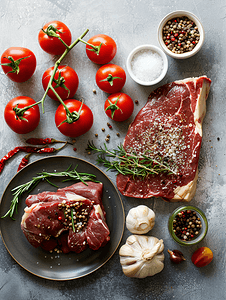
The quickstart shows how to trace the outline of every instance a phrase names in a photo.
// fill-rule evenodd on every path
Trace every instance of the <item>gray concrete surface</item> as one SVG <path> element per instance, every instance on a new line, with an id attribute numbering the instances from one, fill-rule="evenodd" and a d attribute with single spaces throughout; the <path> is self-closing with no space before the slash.
<path id="1" fill-rule="evenodd" d="M 114 38 L 118 46 L 118 52 L 113 62 L 125 68 L 126 59 L 131 49 L 141 44 L 150 43 L 158 46 L 157 35 L 157 27 L 162 17 L 174 10 L 183 9 L 193 12 L 201 19 L 207 36 L 202 50 L 195 56 L 187 60 L 175 60 L 168 57 L 169 69 L 166 77 L 158 86 L 176 80 L 194 76 L 207 75 L 212 81 L 211 91 L 207 101 L 207 112 L 204 122 L 203 142 L 200 156 L 198 185 L 196 195 L 190 203 L 201 208 L 206 214 L 209 224 L 209 230 L 206 238 L 197 246 L 183 248 L 175 244 L 168 234 L 167 223 L 170 213 L 181 204 L 175 203 L 166 203 L 160 199 L 142 200 L 122 197 L 126 214 L 131 207 L 140 204 L 146 204 L 156 212 L 156 224 L 151 234 L 165 241 L 165 268 L 160 274 L 144 279 L 134 279 L 125 277 L 122 272 L 119 260 L 118 249 L 110 260 L 99 270 L 83 278 L 64 282 L 55 282 L 36 277 L 22 268 L 13 260 L 0 239 L 0 299 L 34 300 L 103 299 L 127 300 L 131 299 L 180 300 L 199 300 L 226 299 L 225 264 L 226 257 L 225 253 L 225 208 L 226 172 L 225 159 L 226 131 L 225 120 L 226 110 L 225 106 L 226 44 L 225 34 L 226 26 L 226 6 L 224 1 L 201 0 L 195 1 L 143 0 L 116 0 L 112 1 L 88 0 L 83 1 L 69 0 L 19 0 L 0 0 L 0 53 L 11 46 L 21 46 L 29 48 L 35 53 L 37 60 L 37 69 L 30 81 L 20 84 L 12 82 L 0 70 L 0 113 L 0 157 L 4 156 L 7 152 L 16 146 L 24 144 L 24 140 L 29 137 L 53 137 L 59 139 L 65 139 L 55 126 L 54 117 L 57 104 L 47 97 L 45 103 L 45 113 L 41 117 L 40 125 L 35 131 L 26 135 L 18 135 L 11 131 L 4 121 L 3 111 L 9 100 L 20 95 L 27 95 L 39 101 L 43 94 L 41 79 L 43 72 L 55 63 L 55 58 L 42 51 L 38 44 L 37 37 L 40 28 L 48 21 L 56 19 L 66 23 L 71 30 L 74 41 L 86 28 L 90 28 L 86 39 L 98 33 L 104 33 Z M 103 145 L 106 134 L 111 133 L 109 147 L 114 148 L 122 142 L 130 123 L 146 101 L 148 95 L 156 87 L 143 87 L 136 84 L 127 75 L 127 81 L 123 91 L 129 94 L 134 100 L 138 99 L 140 104 L 136 106 L 133 115 L 129 120 L 121 124 L 112 122 L 113 130 L 107 128 L 108 119 L 103 112 L 103 105 L 107 95 L 97 88 L 94 80 L 97 67 L 86 57 L 84 45 L 78 44 L 65 59 L 65 63 L 76 69 L 80 79 L 80 84 L 75 98 L 79 99 L 83 98 L 94 112 L 94 125 L 88 133 L 76 139 L 76 153 L 70 145 L 59 154 L 75 156 L 95 163 L 95 158 L 85 153 L 87 141 L 93 139 L 95 132 L 99 134 L 96 144 Z M 191 254 L 200 246 L 209 246 L 215 255 L 211 265 L 201 269 L 196 268 L 190 261 Z M 16 168 L 24 154 L 20 154 L 8 163 L 0 176 L 0 191 L 1 195 L 12 177 L 16 174 Z M 187 258 L 186 262 L 177 266 L 170 263 L 167 248 L 181 250 Z M 115 174 L 108 171 L 107 175 L 115 182 Z M 130 233 L 125 230 L 121 245 Z M 31 161 L 37 160 L 40 156 L 32 155 Z M 102 126 L 106 128 L 105 134 L 101 130 Z M 120 132 L 120 137 L 116 137 L 116 132 Z M 97 95 L 92 94 L 95 87 Z"/>

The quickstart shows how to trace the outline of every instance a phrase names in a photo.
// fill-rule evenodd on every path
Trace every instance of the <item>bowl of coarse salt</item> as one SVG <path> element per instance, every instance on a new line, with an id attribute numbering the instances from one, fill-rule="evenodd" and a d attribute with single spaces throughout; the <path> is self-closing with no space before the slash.
<path id="1" fill-rule="evenodd" d="M 126 63 L 129 74 L 134 81 L 141 85 L 148 86 L 154 85 L 160 82 L 165 76 L 167 72 L 168 68 L 168 61 L 166 56 L 164 52 L 159 48 L 153 45 L 141 45 L 132 50 L 129 55 L 127 59 L 127 63 Z"/>

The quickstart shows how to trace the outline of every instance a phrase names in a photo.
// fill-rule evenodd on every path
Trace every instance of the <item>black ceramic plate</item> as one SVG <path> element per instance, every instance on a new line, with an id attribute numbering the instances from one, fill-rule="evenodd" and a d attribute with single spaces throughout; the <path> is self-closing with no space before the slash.
<path id="1" fill-rule="evenodd" d="M 2 196 L 0 208 L 0 216 L 4 215 L 8 210 L 11 204 L 12 194 L 11 190 L 15 187 L 29 181 L 40 172 L 45 171 L 51 172 L 56 171 L 65 171 L 71 164 L 72 168 L 77 167 L 77 171 L 90 173 L 96 175 L 97 180 L 103 182 L 103 203 L 106 211 L 107 223 L 109 227 L 111 240 L 103 247 L 96 251 L 88 249 L 79 254 L 74 253 L 64 254 L 50 253 L 38 248 L 36 249 L 29 244 L 20 227 L 21 220 L 24 210 L 27 193 L 21 197 L 18 207 L 18 214 L 15 215 L 15 222 L 8 217 L 1 219 L 0 228 L 3 241 L 8 251 L 18 264 L 31 273 L 40 277 L 53 280 L 69 280 L 78 278 L 89 274 L 104 265 L 112 256 L 118 247 L 122 237 L 124 229 L 124 218 L 125 220 L 123 205 L 120 197 L 114 185 L 102 171 L 92 164 L 78 158 L 63 156 L 53 156 L 47 158 L 41 159 L 30 164 L 19 172 L 15 176 L 8 185 Z M 41 181 L 32 192 L 33 195 L 43 191 L 54 191 L 57 189 L 50 185 L 45 181 Z M 51 181 L 59 187 L 69 186 L 75 182 L 70 181 L 62 183 L 62 178 L 51 178 Z"/>

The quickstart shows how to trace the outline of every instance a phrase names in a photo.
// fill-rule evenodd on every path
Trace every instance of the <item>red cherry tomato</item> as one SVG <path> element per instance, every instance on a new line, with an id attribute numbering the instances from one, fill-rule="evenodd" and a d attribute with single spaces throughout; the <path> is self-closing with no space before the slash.
<path id="1" fill-rule="evenodd" d="M 5 108 L 4 115 L 5 120 L 9 127 L 15 132 L 19 134 L 24 134 L 28 133 L 32 131 L 38 126 L 40 119 L 40 114 L 38 105 L 36 105 L 30 108 L 23 113 L 22 116 L 17 116 L 14 109 L 17 108 L 24 108 L 24 107 L 32 105 L 36 103 L 32 98 L 24 96 L 19 96 L 9 101 Z"/>
<path id="2" fill-rule="evenodd" d="M 106 64 L 99 68 L 96 74 L 96 82 L 99 88 L 102 90 L 107 93 L 115 93 L 120 91 L 124 85 L 126 80 L 126 74 L 124 70 L 120 66 L 113 64 Z"/>
<path id="3" fill-rule="evenodd" d="M 114 57 L 115 56 L 117 51 L 117 47 L 115 41 L 110 37 L 106 35 L 102 34 L 99 34 L 94 36 L 88 40 L 88 43 L 91 44 L 97 48 L 99 47 L 99 50 L 95 51 L 91 46 L 87 45 L 86 46 L 86 52 L 89 59 L 93 62 L 99 64 L 106 64 L 110 62 Z"/>
<path id="4" fill-rule="evenodd" d="M 51 21 L 44 25 L 44 27 L 40 31 L 38 36 L 38 40 L 41 47 L 44 51 L 50 54 L 55 55 L 61 55 L 66 49 L 65 45 L 56 37 L 54 36 L 50 36 L 46 33 L 52 34 L 56 34 L 69 46 L 70 46 L 72 38 L 71 33 L 68 27 L 63 23 L 59 21 Z"/>
<path id="5" fill-rule="evenodd" d="M 20 47 L 11 47 L 4 51 L 4 52 L 1 57 L 1 62 L 2 68 L 5 74 L 12 80 L 16 82 L 24 82 L 28 80 L 33 74 L 35 72 L 36 66 L 36 58 L 33 52 L 30 50 L 26 48 Z"/>
<path id="6" fill-rule="evenodd" d="M 117 93 L 110 95 L 106 101 L 105 102 L 104 108 L 107 115 L 112 119 L 116 121 L 124 121 L 128 119 L 132 114 L 134 109 L 134 104 L 132 99 L 127 94 L 123 93 Z"/>
<path id="7" fill-rule="evenodd" d="M 207 247 L 202 247 L 198 249 L 193 253 L 193 254 L 191 259 L 195 266 L 199 267 L 203 267 L 207 265 L 212 261 L 213 257 L 213 252 Z"/>
<path id="8" fill-rule="evenodd" d="M 54 77 L 54 81 L 53 81 L 52 85 L 62 100 L 68 99 L 73 97 L 75 94 L 77 90 L 79 82 L 79 79 L 77 74 L 74 69 L 68 66 L 59 66 Z M 42 83 L 44 90 L 46 90 L 51 76 L 53 72 L 54 68 L 55 67 L 51 67 L 46 70 L 43 75 L 42 79 Z M 58 101 L 58 99 L 54 93 L 50 88 L 47 93 L 49 97 L 53 99 Z"/>
<path id="9" fill-rule="evenodd" d="M 61 103 L 59 106 L 55 114 L 55 123 L 60 132 L 66 136 L 73 137 L 77 137 L 89 131 L 92 126 L 93 122 L 93 114 L 91 110 L 88 106 L 81 102 L 77 100 L 73 99 L 69 99 L 64 101 L 65 105 L 66 105 L 70 112 L 79 112 L 81 109 L 80 114 L 78 120 L 70 124 L 66 122 L 64 122 L 67 118 L 66 111 L 63 105 Z"/>

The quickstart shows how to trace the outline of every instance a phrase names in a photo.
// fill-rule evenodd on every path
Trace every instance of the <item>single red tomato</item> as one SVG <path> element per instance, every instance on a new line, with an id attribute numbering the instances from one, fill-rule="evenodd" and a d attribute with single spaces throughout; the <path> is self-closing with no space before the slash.
<path id="1" fill-rule="evenodd" d="M 212 250 L 207 247 L 200 247 L 202 248 L 198 248 L 193 254 L 191 259 L 194 265 L 198 267 L 203 267 L 207 265 L 211 262 L 213 258 L 213 254 Z"/>
<path id="2" fill-rule="evenodd" d="M 105 102 L 104 108 L 106 113 L 109 117 L 115 121 L 124 121 L 128 119 L 132 114 L 134 109 L 134 105 L 133 101 L 130 96 L 124 93 L 113 93 L 115 94 L 111 94 Z"/>
<path id="3" fill-rule="evenodd" d="M 68 27 L 63 23 L 55 20 L 47 23 L 44 26 L 40 31 L 38 36 L 38 40 L 41 47 L 44 51 L 50 54 L 55 55 L 59 55 L 63 54 L 66 49 L 65 45 L 59 39 L 59 38 L 63 40 L 63 42 L 70 46 L 72 38 L 71 32 L 70 31 Z"/>
<path id="4" fill-rule="evenodd" d="M 74 69 L 68 66 L 59 66 L 55 74 L 54 79 L 52 85 L 62 100 L 65 100 L 73 97 L 75 94 L 77 90 L 79 83 L 79 79 L 77 74 Z M 44 90 L 46 90 L 51 76 L 53 72 L 54 68 L 55 67 L 51 67 L 46 70 L 43 75 L 42 79 L 42 83 Z M 57 97 L 51 89 L 49 89 L 47 93 L 49 97 L 53 99 L 58 101 Z"/>
<path id="5" fill-rule="evenodd" d="M 5 108 L 4 115 L 5 120 L 9 127 L 15 132 L 19 134 L 24 134 L 28 133 L 32 131 L 38 126 L 40 119 L 40 113 L 38 105 L 34 105 L 34 106 L 21 113 L 16 114 L 18 111 L 18 109 L 22 109 L 28 106 L 32 105 L 36 103 L 32 98 L 24 96 L 19 96 L 9 101 Z"/>
<path id="6" fill-rule="evenodd" d="M 65 108 L 61 103 L 59 106 L 55 114 L 55 123 L 60 132 L 66 136 L 73 137 L 77 137 L 84 134 L 88 131 L 89 131 L 92 126 L 93 122 L 93 114 L 91 110 L 88 106 L 81 102 L 77 100 L 73 99 L 69 99 L 64 101 L 64 103 L 68 109 L 72 114 L 72 120 L 71 118 L 66 112 Z M 74 120 L 73 122 L 73 118 L 74 116 Z"/>
<path id="7" fill-rule="evenodd" d="M 35 71 L 36 67 L 36 58 L 33 52 L 30 50 L 26 48 L 20 47 L 11 47 L 4 51 L 4 52 L 1 57 L 1 65 L 4 72 L 10 79 L 16 82 L 24 82 L 28 80 L 32 76 Z"/>
<path id="8" fill-rule="evenodd" d="M 96 74 L 96 82 L 99 88 L 105 92 L 108 93 L 115 93 L 120 91 L 123 87 L 126 81 L 126 74 L 124 70 L 124 69 L 117 65 L 113 64 L 106 64 L 99 68 Z"/>
<path id="9" fill-rule="evenodd" d="M 95 50 L 92 46 L 86 45 L 86 52 L 89 59 L 93 62 L 99 64 L 106 64 L 110 62 L 114 57 L 115 56 L 117 51 L 117 47 L 115 41 L 110 37 L 106 35 L 102 34 L 99 34 L 92 37 L 87 42 L 95 47 Z"/>

